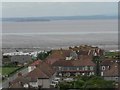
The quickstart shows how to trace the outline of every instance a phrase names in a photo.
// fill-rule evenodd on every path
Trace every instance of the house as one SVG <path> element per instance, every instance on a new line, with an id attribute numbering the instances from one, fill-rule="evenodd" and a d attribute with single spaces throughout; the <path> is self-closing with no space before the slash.
<path id="1" fill-rule="evenodd" d="M 77 56 L 82 55 L 87 55 L 94 56 L 92 55 L 96 56 L 94 55 L 100 56 L 104 54 L 104 50 L 101 49 L 97 47 L 86 45 L 79 45 L 81 46 L 69 47 L 70 50 L 77 51 L 75 52 L 79 55 Z M 79 57 L 78 56 L 78 58 L 79 58 Z"/>
<path id="2" fill-rule="evenodd" d="M 44 62 L 40 62 L 42 63 L 33 70 L 26 75 L 25 76 L 21 76 L 17 77 L 13 82 L 12 81 L 10 87 L 15 88 L 17 87 L 15 86 L 18 86 L 24 88 L 30 88 L 28 87 L 35 88 L 50 88 L 50 86 L 52 82 L 52 80 L 53 80 L 55 76 L 55 72 L 53 68 L 46 63 Z"/>
<path id="3" fill-rule="evenodd" d="M 114 59 L 105 59 L 101 64 L 101 76 L 103 76 L 105 80 L 112 80 L 118 82 L 120 82 L 120 60 Z"/>
<path id="4" fill-rule="evenodd" d="M 53 78 L 54 80 L 55 74 L 55 72 L 53 68 L 46 63 L 45 62 L 41 62 L 41 64 L 35 69 L 29 73 L 26 77 L 30 78 L 30 86 L 35 87 L 49 88 L 50 88 L 50 83 L 51 85 Z"/>
<path id="5" fill-rule="evenodd" d="M 30 55 L 13 55 L 15 56 L 11 56 L 11 62 L 19 64 L 24 64 L 30 62 L 32 59 Z"/>
<path id="6" fill-rule="evenodd" d="M 87 55 L 82 55 L 80 59 L 74 60 L 61 60 L 57 61 L 52 65 L 55 69 L 57 71 L 57 75 L 60 76 L 70 76 L 85 75 L 94 75 L 95 73 L 95 68 L 96 66 L 94 62 L 93 64 L 92 57 Z"/>
<path id="7" fill-rule="evenodd" d="M 21 73 L 19 73 L 17 78 L 11 82 L 9 82 L 9 88 L 28 88 L 29 86 L 28 87 L 29 83 L 29 79 L 24 77 Z"/>
<path id="8" fill-rule="evenodd" d="M 80 45 L 82 46 L 68 47 L 70 48 L 65 50 L 61 49 L 57 50 L 52 50 L 51 54 L 47 57 L 46 62 L 51 65 L 57 61 L 62 60 L 60 59 L 65 60 L 78 59 L 82 56 L 80 55 L 94 56 L 102 56 L 104 54 L 104 50 L 100 49 L 101 48 L 86 45 Z"/>

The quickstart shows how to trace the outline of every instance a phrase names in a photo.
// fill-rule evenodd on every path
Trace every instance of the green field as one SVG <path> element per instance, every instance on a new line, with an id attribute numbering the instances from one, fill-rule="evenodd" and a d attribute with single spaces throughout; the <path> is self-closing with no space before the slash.
<path id="1" fill-rule="evenodd" d="M 20 67 L 0 67 L 0 73 L 2 73 L 2 75 L 8 75 L 18 69 Z"/>
<path id="2" fill-rule="evenodd" d="M 120 52 L 105 52 L 105 56 L 111 58 L 113 58 L 117 56 L 120 56 Z"/>

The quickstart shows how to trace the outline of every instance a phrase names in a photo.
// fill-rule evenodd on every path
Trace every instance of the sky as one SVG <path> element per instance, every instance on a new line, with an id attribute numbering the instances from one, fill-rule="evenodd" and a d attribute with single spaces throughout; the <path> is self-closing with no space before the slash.
<path id="1" fill-rule="evenodd" d="M 2 16 L 3 18 L 8 17 L 36 17 L 53 16 L 83 16 L 100 15 L 108 15 L 112 16 L 117 15 L 118 9 L 117 2 L 3 2 L 2 5 Z"/>

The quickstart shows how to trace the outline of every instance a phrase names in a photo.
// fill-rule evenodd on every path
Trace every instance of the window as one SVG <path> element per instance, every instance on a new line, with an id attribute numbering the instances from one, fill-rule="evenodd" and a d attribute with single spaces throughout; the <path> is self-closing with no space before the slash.
<path id="1" fill-rule="evenodd" d="M 62 70 L 61 66 L 60 68 L 59 66 L 59 70 Z"/>
<path id="2" fill-rule="evenodd" d="M 116 80 L 118 80 L 118 77 L 115 77 Z"/>
<path id="3" fill-rule="evenodd" d="M 108 66 L 109 71 L 110 70 L 110 66 Z"/>
<path id="4" fill-rule="evenodd" d="M 70 67 L 63 67 L 63 70 L 72 70 L 74 68 Z"/>
<path id="5" fill-rule="evenodd" d="M 77 69 L 78 70 L 79 70 L 78 66 Z"/>
<path id="6" fill-rule="evenodd" d="M 105 66 L 102 66 L 102 70 L 105 70 Z"/>
<path id="7" fill-rule="evenodd" d="M 88 70 L 88 68 L 89 67 L 85 66 L 85 70 Z"/>
<path id="8" fill-rule="evenodd" d="M 83 68 L 82 66 L 82 70 L 85 70 L 84 66 Z"/>
<path id="9" fill-rule="evenodd" d="M 74 70 L 74 67 L 69 67 L 69 70 Z"/>
<path id="10" fill-rule="evenodd" d="M 90 70 L 93 70 L 93 66 L 90 66 Z"/>

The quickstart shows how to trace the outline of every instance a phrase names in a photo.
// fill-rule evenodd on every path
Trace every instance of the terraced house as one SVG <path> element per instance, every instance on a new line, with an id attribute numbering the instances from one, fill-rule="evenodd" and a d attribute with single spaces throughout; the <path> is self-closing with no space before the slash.
<path id="1" fill-rule="evenodd" d="M 90 56 L 83 55 L 83 56 L 80 57 L 82 58 L 75 60 L 61 60 L 57 61 L 52 65 L 55 69 L 57 71 L 57 75 L 60 76 L 70 76 L 85 75 L 94 75 L 96 71 L 95 67 L 96 69 L 96 67 L 95 63 L 92 61 L 92 57 Z"/>

